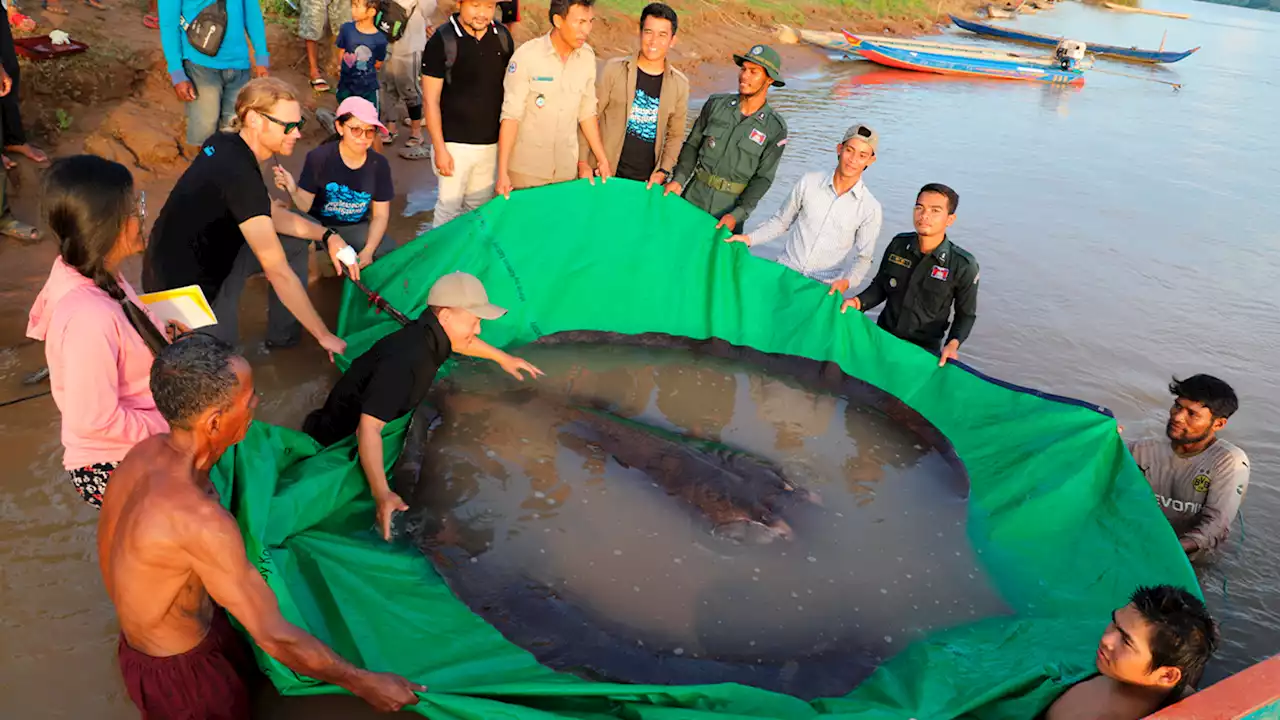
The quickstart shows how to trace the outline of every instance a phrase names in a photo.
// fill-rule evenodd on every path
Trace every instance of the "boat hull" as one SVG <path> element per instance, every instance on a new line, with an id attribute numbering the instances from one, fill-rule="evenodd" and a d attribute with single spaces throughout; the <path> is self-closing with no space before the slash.
<path id="1" fill-rule="evenodd" d="M 1199 47 L 1181 52 L 1148 50 L 1090 43 L 1086 42 L 1088 52 L 1105 57 L 1143 63 L 1171 63 L 1180 61 L 1197 51 Z M 1063 38 L 1019 31 L 968 20 L 951 15 L 952 22 L 958 27 L 983 36 L 1042 46 L 1056 47 Z"/>
<path id="2" fill-rule="evenodd" d="M 966 57 L 939 51 L 931 52 L 924 48 L 918 50 L 880 44 L 845 33 L 854 52 L 866 59 L 886 67 L 947 75 L 1039 82 L 1058 85 L 1081 85 L 1084 81 L 1083 74 L 1077 70 L 1065 70 L 1047 63 L 1039 63 L 1026 59 L 1004 59 L 981 57 Z"/>

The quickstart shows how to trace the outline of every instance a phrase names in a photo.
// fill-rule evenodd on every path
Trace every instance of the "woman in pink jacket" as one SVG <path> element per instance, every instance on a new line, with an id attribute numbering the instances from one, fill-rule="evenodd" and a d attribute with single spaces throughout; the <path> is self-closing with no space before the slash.
<path id="1" fill-rule="evenodd" d="M 155 350 L 168 342 L 155 319 L 141 306 L 132 287 L 119 273 L 120 262 L 144 249 L 145 197 L 136 195 L 132 175 L 124 166 L 93 155 L 80 155 L 58 160 L 46 173 L 42 195 L 45 218 L 60 247 L 60 253 L 31 311 L 27 336 L 44 341 L 53 397 L 61 413 L 64 462 L 72 483 L 87 503 L 99 509 L 111 473 L 136 442 L 169 429 L 156 408 L 148 383 Z"/>

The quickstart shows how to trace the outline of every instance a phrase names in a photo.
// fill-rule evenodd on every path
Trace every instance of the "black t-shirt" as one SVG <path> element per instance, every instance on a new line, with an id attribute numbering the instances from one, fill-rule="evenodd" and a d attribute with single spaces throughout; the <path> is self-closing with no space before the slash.
<path id="1" fill-rule="evenodd" d="M 246 242 L 238 225 L 254 217 L 271 215 L 270 198 L 255 155 L 237 133 L 216 133 L 205 142 L 195 159 L 178 180 L 158 216 L 144 259 L 143 284 L 146 291 L 151 292 L 198 284 L 210 301 L 214 299 L 231 270 L 238 254 Z"/>
<path id="2" fill-rule="evenodd" d="M 385 422 L 390 422 L 414 410 L 425 398 L 441 364 L 447 360 L 452 351 L 450 341 L 432 312 L 426 309 L 417 320 L 379 340 L 366 352 L 355 360 L 330 393 L 323 407 L 309 414 L 301 429 L 323 445 L 328 446 L 356 432 L 361 415 L 367 414 Z"/>
<path id="3" fill-rule="evenodd" d="M 315 195 L 308 213 L 322 224 L 329 226 L 344 226 L 360 223 L 369 217 L 373 202 L 386 202 L 393 199 L 394 191 L 389 163 L 385 157 L 372 150 L 367 153 L 365 163 L 355 170 L 347 166 L 340 153 L 340 142 L 327 142 L 308 152 L 298 183 L 299 188 Z"/>
<path id="4" fill-rule="evenodd" d="M 505 51 L 497 32 L 506 32 L 491 26 L 479 40 L 463 30 L 455 15 L 428 39 L 423 55 L 421 75 L 443 79 L 447 73 L 443 34 L 452 33 L 457 42 L 457 55 L 451 70 L 451 80 L 444 84 L 440 100 L 444 141 L 463 144 L 488 145 L 497 144 L 504 91 L 503 83 L 508 64 L 514 51 Z"/>
<path id="5" fill-rule="evenodd" d="M 646 182 L 655 168 L 655 150 L 660 96 L 663 82 L 663 75 L 651 75 L 638 68 L 636 88 L 627 120 L 626 131 L 616 173 L 619 177 Z"/>

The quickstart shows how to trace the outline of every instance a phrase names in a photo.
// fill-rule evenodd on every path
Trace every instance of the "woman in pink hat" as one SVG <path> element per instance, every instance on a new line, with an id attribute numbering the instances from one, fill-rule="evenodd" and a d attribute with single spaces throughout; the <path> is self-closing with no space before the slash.
<path id="1" fill-rule="evenodd" d="M 278 165 L 274 167 L 275 185 L 289 194 L 298 210 L 309 215 L 318 222 L 337 231 L 346 242 L 358 251 L 359 266 L 363 268 L 395 247 L 394 243 L 384 237 L 390 214 L 390 202 L 394 195 L 390 166 L 385 157 L 372 149 L 377 133 L 387 131 L 378 118 L 378 110 L 365 98 L 354 96 L 341 101 L 337 109 L 334 135 L 307 154 L 300 178 L 296 181 L 290 173 Z"/>

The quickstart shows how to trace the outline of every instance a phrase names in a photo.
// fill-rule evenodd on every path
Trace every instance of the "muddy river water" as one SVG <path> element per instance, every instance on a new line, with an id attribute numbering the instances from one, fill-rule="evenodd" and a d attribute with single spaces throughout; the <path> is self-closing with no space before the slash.
<path id="1" fill-rule="evenodd" d="M 1280 368 L 1274 361 L 1280 330 L 1274 307 L 1280 296 L 1280 207 L 1270 198 L 1280 183 L 1273 119 L 1280 110 L 1280 50 L 1271 40 L 1280 29 L 1280 15 L 1182 0 L 1162 0 L 1159 8 L 1192 13 L 1187 21 L 1115 14 L 1071 3 L 1017 22 L 1021 27 L 1107 43 L 1156 47 L 1167 30 L 1166 48 L 1204 47 L 1177 66 L 1149 69 L 1100 61 L 1100 70 L 1183 83 L 1179 93 L 1159 83 L 1093 72 L 1082 90 L 908 76 L 850 63 L 826 63 L 792 82 L 772 100 L 786 115 L 793 134 L 775 183 L 749 227 L 763 220 L 802 172 L 832 167 L 832 148 L 847 125 L 865 121 L 881 133 L 879 159 L 866 178 L 885 208 L 882 242 L 909 227 L 914 190 L 927 181 L 944 181 L 960 191 L 962 205 L 951 237 L 980 259 L 983 282 L 977 327 L 963 350 L 965 359 L 995 377 L 1108 406 L 1134 438 L 1162 431 L 1169 376 L 1210 371 L 1234 384 L 1243 405 L 1224 433 L 1250 455 L 1253 475 L 1242 518 L 1223 559 L 1200 575 L 1211 608 L 1223 626 L 1224 645 L 1207 678 L 1214 681 L 1280 649 L 1280 496 L 1276 487 L 1280 450 Z M 114 658 L 117 627 L 100 585 L 92 548 L 95 517 L 58 478 L 60 465 L 56 410 L 46 397 L 0 408 L 4 472 L 0 487 L 0 717 L 122 719 L 136 717 L 119 681 Z M 266 396 L 259 416 L 266 421 L 295 425 L 322 398 L 334 376 L 313 344 L 277 355 L 249 353 Z M 6 400 L 29 394 L 20 377 L 43 364 L 39 346 L 21 344 L 25 314 L 49 266 L 43 261 L 7 264 L 0 286 L 0 387 Z M 809 414 L 811 399 L 788 388 L 776 395 L 781 407 L 751 398 L 751 379 L 734 380 L 742 432 L 760 432 L 758 450 L 789 441 L 770 419 Z M 360 717 L 363 713 L 350 698 L 262 699 L 269 717 Z M 434 181 L 424 176 L 410 192 L 409 213 L 431 207 Z M 323 292 L 322 311 L 334 312 L 333 292 Z M 245 327 L 246 336 L 261 337 L 261 319 Z M 848 416 L 836 401 L 832 417 Z"/>

